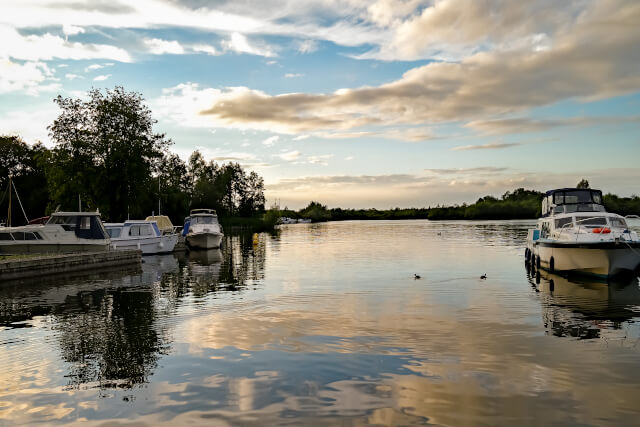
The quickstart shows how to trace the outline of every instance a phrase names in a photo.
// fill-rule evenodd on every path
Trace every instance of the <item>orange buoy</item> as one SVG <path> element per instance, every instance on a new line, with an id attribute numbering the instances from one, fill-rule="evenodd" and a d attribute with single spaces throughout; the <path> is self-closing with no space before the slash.
<path id="1" fill-rule="evenodd" d="M 611 232 L 611 229 L 607 227 L 602 227 L 604 228 L 595 228 L 591 231 L 594 233 L 601 234 L 607 234 Z"/>

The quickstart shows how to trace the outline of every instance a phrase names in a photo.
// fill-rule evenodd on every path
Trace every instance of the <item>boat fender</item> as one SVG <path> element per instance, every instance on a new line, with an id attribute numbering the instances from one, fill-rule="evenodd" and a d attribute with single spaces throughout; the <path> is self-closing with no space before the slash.
<path id="1" fill-rule="evenodd" d="M 551 257 L 549 263 L 549 271 L 552 273 L 554 273 L 555 267 L 555 262 L 554 257 Z"/>
<path id="2" fill-rule="evenodd" d="M 540 270 L 541 260 L 539 255 L 536 259 L 536 269 L 539 270 Z"/>
<path id="3" fill-rule="evenodd" d="M 595 228 L 591 231 L 594 233 L 601 234 L 607 234 L 611 232 L 611 229 L 607 227 L 602 227 L 604 228 Z"/>

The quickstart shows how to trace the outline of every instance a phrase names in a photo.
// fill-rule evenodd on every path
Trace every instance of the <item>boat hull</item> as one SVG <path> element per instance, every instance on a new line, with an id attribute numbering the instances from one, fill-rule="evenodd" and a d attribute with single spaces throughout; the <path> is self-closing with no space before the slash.
<path id="1" fill-rule="evenodd" d="M 541 242 L 534 246 L 533 253 L 539 260 L 540 267 L 554 272 L 570 272 L 593 275 L 600 277 L 610 277 L 632 273 L 640 268 L 640 243 L 636 242 L 630 243 L 578 244 L 546 243 Z"/>
<path id="2" fill-rule="evenodd" d="M 87 252 L 93 252 L 106 251 L 110 249 L 110 245 L 108 241 L 92 243 L 58 243 L 42 241 L 29 241 L 27 242 L 11 242 L 11 244 L 0 244 L 0 253 L 7 254 L 42 254 L 46 253 L 55 254 L 64 253 Z"/>
<path id="3" fill-rule="evenodd" d="M 199 233 L 191 233 L 186 236 L 186 242 L 189 247 L 195 249 L 210 249 L 219 248 L 222 240 L 223 235 L 222 233 L 206 232 Z"/>
<path id="4" fill-rule="evenodd" d="M 179 235 L 163 235 L 161 236 L 157 236 L 135 239 L 112 239 L 111 245 L 112 249 L 118 250 L 135 249 L 141 250 L 143 255 L 150 255 L 168 253 L 172 253 L 178 240 Z"/>

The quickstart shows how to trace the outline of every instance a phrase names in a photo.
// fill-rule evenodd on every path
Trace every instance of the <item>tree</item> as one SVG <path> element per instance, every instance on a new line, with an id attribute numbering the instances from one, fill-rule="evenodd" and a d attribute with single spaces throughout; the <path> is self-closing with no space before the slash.
<path id="1" fill-rule="evenodd" d="M 9 176 L 11 176 L 15 187 L 18 191 L 22 205 L 29 219 L 44 216 L 47 203 L 49 198 L 44 171 L 39 160 L 47 150 L 42 144 L 38 143 L 31 147 L 18 136 L 11 136 L 5 135 L 0 137 L 0 203 L 3 207 L 2 214 L 7 213 L 8 185 Z M 17 202 L 12 207 L 12 225 L 19 225 L 26 222 Z"/>
<path id="2" fill-rule="evenodd" d="M 581 189 L 589 189 L 590 187 L 588 180 L 587 180 L 583 178 L 576 186 L 576 188 Z"/>
<path id="3" fill-rule="evenodd" d="M 134 216 L 140 216 L 149 196 L 147 191 L 153 170 L 154 162 L 161 158 L 171 142 L 163 134 L 153 133 L 154 120 L 140 93 L 128 92 L 118 86 L 104 94 L 95 88 L 88 92 L 88 101 L 58 96 L 54 101 L 63 111 L 48 128 L 56 146 L 52 153 L 48 178 L 54 191 L 52 195 L 55 203 L 61 203 L 64 209 L 74 209 L 79 195 L 92 208 L 99 208 L 107 219 L 116 221 L 125 219 L 129 213 Z"/>

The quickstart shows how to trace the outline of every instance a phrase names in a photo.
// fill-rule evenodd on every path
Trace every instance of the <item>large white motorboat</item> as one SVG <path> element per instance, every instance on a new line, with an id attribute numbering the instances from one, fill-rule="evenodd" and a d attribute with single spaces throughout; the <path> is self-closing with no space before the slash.
<path id="1" fill-rule="evenodd" d="M 579 273 L 593 275 L 605 278 L 635 271 L 640 267 L 640 241 L 637 233 L 629 229 L 624 217 L 606 211 L 602 203 L 602 194 L 600 190 L 569 188 L 547 191 L 542 203 L 542 216 L 538 221 L 537 228 L 529 230 L 527 239 L 526 260 L 535 268 L 542 268 L 559 273 Z"/>
<path id="2" fill-rule="evenodd" d="M 143 255 L 147 255 L 167 253 L 172 253 L 179 237 L 177 234 L 163 234 L 155 221 L 139 220 L 129 220 L 123 223 L 108 223 L 104 224 L 105 228 L 111 239 L 111 247 L 114 249 L 137 249 L 141 250 Z"/>
<path id="3" fill-rule="evenodd" d="M 0 229 L 0 253 L 16 254 L 33 253 L 66 253 L 88 251 L 103 251 L 109 249 L 110 241 L 106 232 L 100 220 L 100 214 L 96 212 L 54 212 L 45 224 L 35 224 L 16 227 L 4 227 Z"/>
<path id="4" fill-rule="evenodd" d="M 220 247 L 223 236 L 223 232 L 217 217 L 216 211 L 211 209 L 195 209 L 190 212 L 190 216 L 186 218 L 183 233 L 186 237 L 186 243 L 190 248 L 199 249 L 212 249 Z"/>

